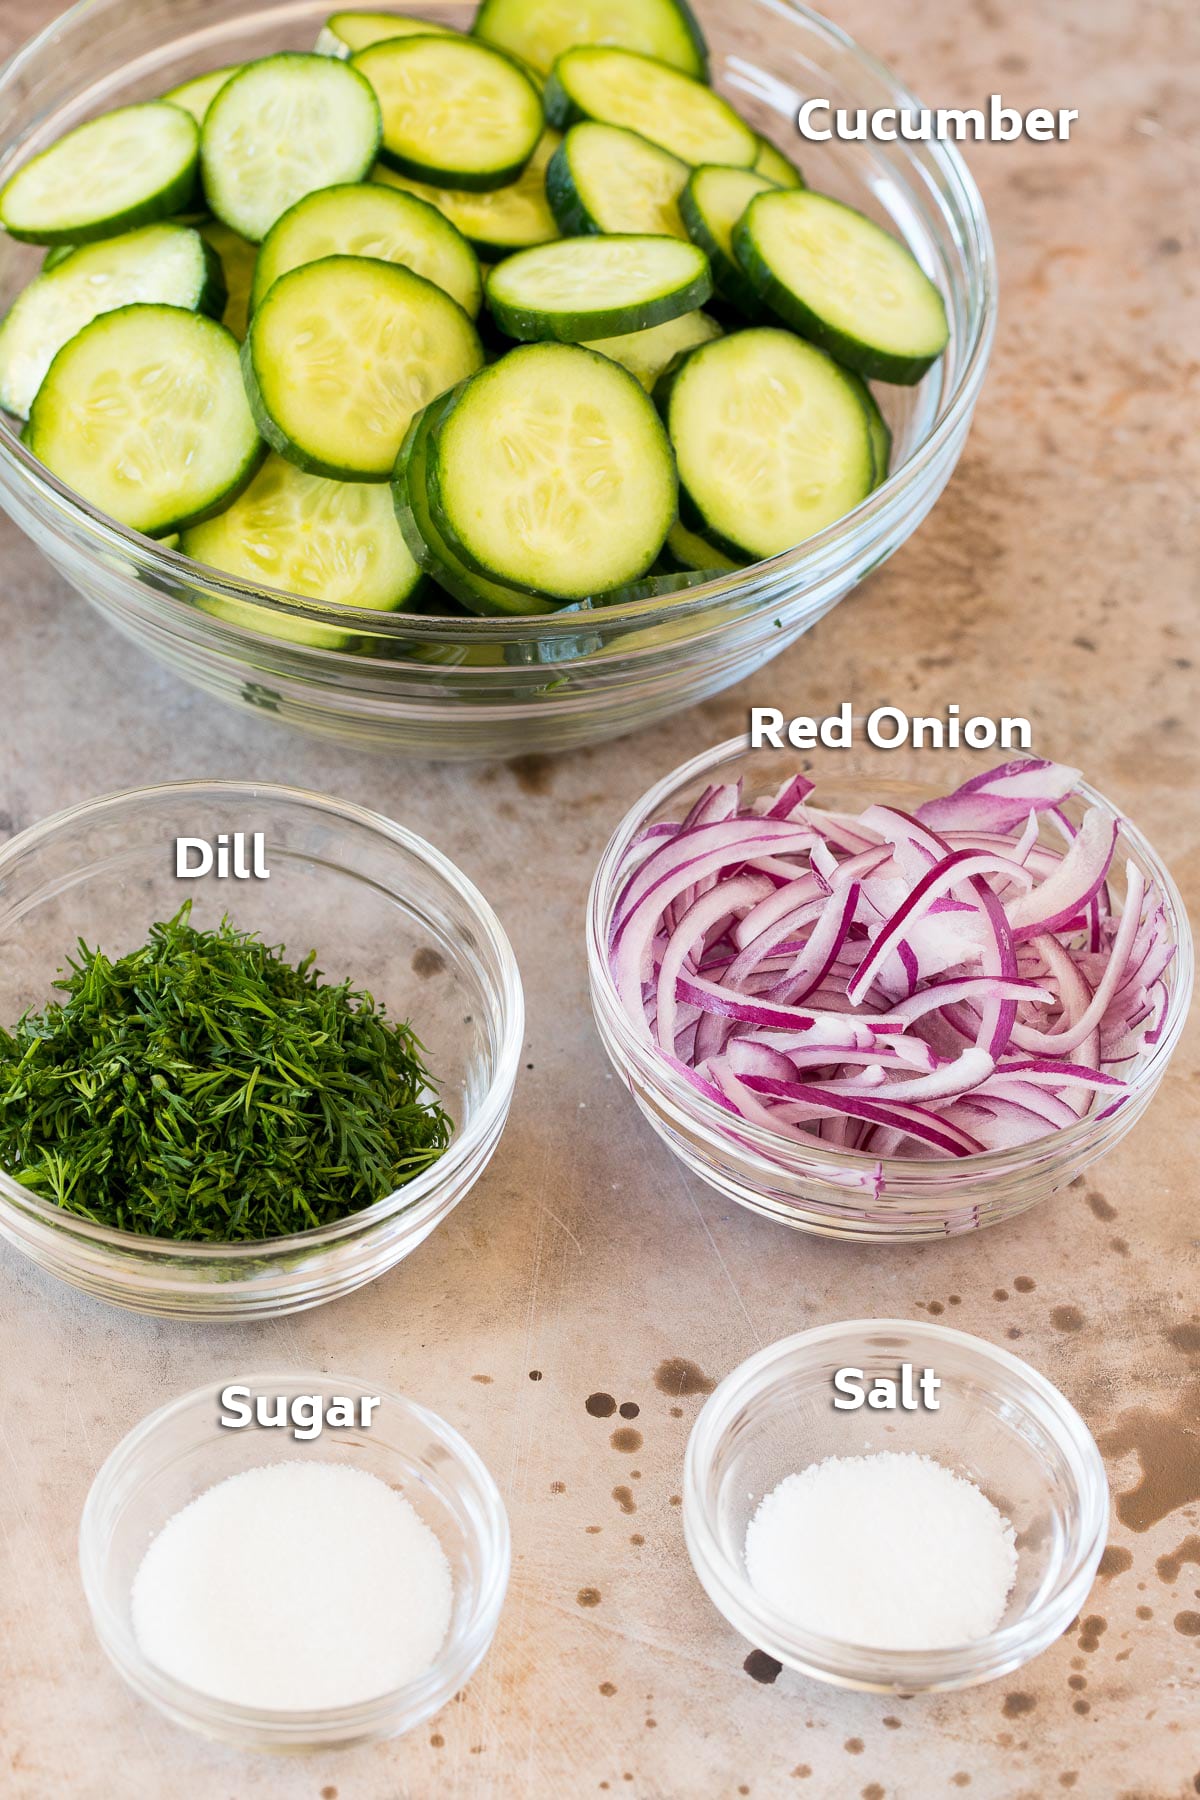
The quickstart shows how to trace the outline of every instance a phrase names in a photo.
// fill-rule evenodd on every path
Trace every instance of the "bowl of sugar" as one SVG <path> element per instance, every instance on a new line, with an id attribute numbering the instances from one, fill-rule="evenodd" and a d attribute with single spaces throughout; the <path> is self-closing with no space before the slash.
<path id="1" fill-rule="evenodd" d="M 1106 1542 L 1110 1501 L 1103 1463 L 1090 1431 L 1064 1396 L 1029 1364 L 978 1338 L 932 1324 L 882 1318 L 835 1323 L 791 1336 L 750 1357 L 719 1384 L 697 1419 L 687 1450 L 682 1511 L 688 1552 L 701 1583 L 725 1619 L 758 1651 L 801 1674 L 849 1689 L 905 1694 L 965 1688 L 1010 1674 L 1056 1641 L 1084 1605 Z"/>
<path id="2" fill-rule="evenodd" d="M 437 1712 L 468 1680 L 491 1645 L 504 1599 L 510 1567 L 510 1536 L 504 1504 L 487 1467 L 455 1429 L 410 1399 L 353 1378 L 293 1370 L 252 1375 L 203 1387 L 151 1413 L 115 1447 L 92 1483 L 80 1525 L 80 1572 L 100 1644 L 131 1689 L 175 1722 L 244 1750 L 293 1751 L 351 1746 L 407 1732 Z"/>

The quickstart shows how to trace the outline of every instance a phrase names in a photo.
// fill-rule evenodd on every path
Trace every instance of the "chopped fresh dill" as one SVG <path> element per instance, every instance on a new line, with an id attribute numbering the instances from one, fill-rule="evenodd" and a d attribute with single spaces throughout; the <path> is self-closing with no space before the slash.
<path id="1" fill-rule="evenodd" d="M 261 1241 L 332 1223 L 371 1205 L 424 1170 L 445 1150 L 453 1126 L 435 1098 L 420 1043 L 407 1025 L 394 1024 L 369 994 L 324 982 L 312 951 L 297 965 L 226 919 L 214 931 L 193 928 L 189 901 L 171 921 L 153 925 L 146 945 L 114 961 L 83 943 L 54 988 L 65 997 L 23 1017 L 11 1034 L 0 1027 L 0 1165 L 29 1190 L 99 1225 L 177 1241 Z"/>

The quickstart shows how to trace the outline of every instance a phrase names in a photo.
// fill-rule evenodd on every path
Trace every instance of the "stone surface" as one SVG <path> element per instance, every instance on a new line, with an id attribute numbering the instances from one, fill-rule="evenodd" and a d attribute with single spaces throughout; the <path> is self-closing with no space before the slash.
<path id="1" fill-rule="evenodd" d="M 589 1018 L 580 923 L 589 876 L 614 821 L 653 778 L 742 726 L 752 701 L 816 714 L 840 701 L 1029 715 L 1042 752 L 1077 762 L 1141 824 L 1195 901 L 1200 884 L 1195 650 L 1196 448 L 1195 10 L 1180 0 L 1062 0 L 1060 5 L 845 0 L 837 18 L 935 104 L 968 105 L 1001 86 L 1009 103 L 1080 108 L 1071 144 L 971 147 L 1000 251 L 1003 307 L 996 357 L 967 454 L 945 498 L 914 542 L 788 656 L 744 686 L 651 733 L 564 761 L 462 770 L 371 761 L 218 709 L 140 657 L 73 596 L 7 522 L 0 523 L 6 723 L 0 755 L 0 834 L 18 831 L 69 802 L 154 778 L 255 776 L 297 782 L 376 806 L 436 840 L 488 892 L 512 935 L 529 996 L 528 1051 L 510 1127 L 489 1174 L 444 1227 L 394 1274 L 351 1299 L 283 1324 L 199 1329 L 138 1319 L 77 1297 L 4 1249 L 0 1329 L 0 1791 L 24 1797 L 323 1800 L 592 1795 L 921 1800 L 962 1789 L 980 1800 L 1038 1800 L 1070 1790 L 1094 1800 L 1179 1800 L 1200 1791 L 1197 1639 L 1174 1621 L 1195 1608 L 1200 1567 L 1170 1557 L 1199 1524 L 1191 1503 L 1142 1530 L 1147 1510 L 1119 1502 L 1108 1560 L 1079 1627 L 1014 1677 L 972 1692 L 905 1701 L 832 1691 L 784 1672 L 772 1685 L 743 1672 L 748 1648 L 710 1607 L 686 1560 L 677 1495 L 698 1394 L 675 1401 L 654 1385 L 662 1360 L 685 1357 L 714 1379 L 782 1333 L 844 1316 L 929 1313 L 1016 1349 L 1062 1386 L 1106 1445 L 1115 1494 L 1137 1488 L 1142 1444 L 1155 1477 L 1196 1457 L 1196 1228 L 1197 1050 L 1186 1040 L 1147 1121 L 1082 1185 L 1004 1228 L 940 1245 L 865 1250 L 792 1235 L 734 1208 L 679 1171 L 609 1075 Z M 172 1728 L 127 1693 L 94 1641 L 74 1561 L 78 1516 L 94 1470 L 122 1433 L 168 1396 L 268 1359 L 354 1370 L 418 1395 L 468 1433 L 502 1484 L 516 1544 L 512 1589 L 493 1653 L 460 1700 L 410 1740 L 291 1764 L 235 1757 Z M 584 1402 L 597 1391 L 637 1404 L 641 1447 L 623 1454 Z M 7 0 L 0 52 L 52 16 L 44 0 Z"/>

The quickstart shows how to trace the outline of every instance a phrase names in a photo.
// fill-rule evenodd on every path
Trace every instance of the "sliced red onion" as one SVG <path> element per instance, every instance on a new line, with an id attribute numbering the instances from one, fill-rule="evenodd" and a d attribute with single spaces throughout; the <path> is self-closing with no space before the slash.
<path id="1" fill-rule="evenodd" d="M 1031 759 L 1012 762 L 972 778 L 952 794 L 923 804 L 917 810 L 917 818 L 937 832 L 978 829 L 1006 834 L 1023 825 L 1030 812 L 1039 813 L 1060 806 L 1076 789 L 1080 771 L 1060 764 Z"/>
<path id="2" fill-rule="evenodd" d="M 1107 878 L 1116 844 L 1119 827 L 1116 820 L 1095 809 L 1086 815 L 1058 868 L 1037 887 L 1014 901 L 1008 909 L 1014 936 L 1018 940 L 1038 931 L 1052 931 L 1069 928 L 1075 919 L 1100 892 Z"/>
<path id="3" fill-rule="evenodd" d="M 892 806 L 869 806 L 859 817 L 814 806 L 812 783 L 799 774 L 764 802 L 746 803 L 738 785 L 709 787 L 681 823 L 650 826 L 630 847 L 610 939 L 611 968 L 625 1007 L 667 1064 L 725 1113 L 792 1141 L 872 1159 L 854 1178 L 869 1193 L 883 1191 L 882 1157 L 958 1158 L 1033 1143 L 1089 1115 L 1104 1118 L 1127 1100 L 1129 1068 L 1162 1038 L 1172 997 L 1166 977 L 1175 950 L 1162 898 L 1131 863 L 1119 911 L 1113 900 L 1112 862 L 1120 823 L 1101 806 L 1066 812 L 1079 778 L 1073 769 L 1030 759 L 993 770 L 910 815 Z"/>

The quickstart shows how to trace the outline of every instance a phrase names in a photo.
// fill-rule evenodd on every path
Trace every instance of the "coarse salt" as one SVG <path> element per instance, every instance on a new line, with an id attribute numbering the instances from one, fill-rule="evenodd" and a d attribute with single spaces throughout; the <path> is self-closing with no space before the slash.
<path id="1" fill-rule="evenodd" d="M 214 1698 L 261 1709 L 301 1712 L 355 1705 L 408 1682 L 429 1670 L 445 1640 L 451 1617 L 453 1586 L 449 1563 L 436 1535 L 403 1496 L 370 1472 L 340 1463 L 290 1460 L 253 1468 L 215 1484 L 170 1518 L 152 1541 L 134 1578 L 131 1599 L 133 1632 L 144 1655 L 170 1676 Z"/>
<path id="2" fill-rule="evenodd" d="M 800 1628 L 864 1647 L 900 1650 L 932 1650 L 981 1639 L 1000 1623 L 1015 1580 L 1018 1562 L 1013 1525 L 976 1486 L 927 1455 L 883 1452 L 864 1456 L 825 1459 L 785 1478 L 762 1500 L 749 1523 L 745 1544 L 746 1571 L 754 1589 Z"/>

